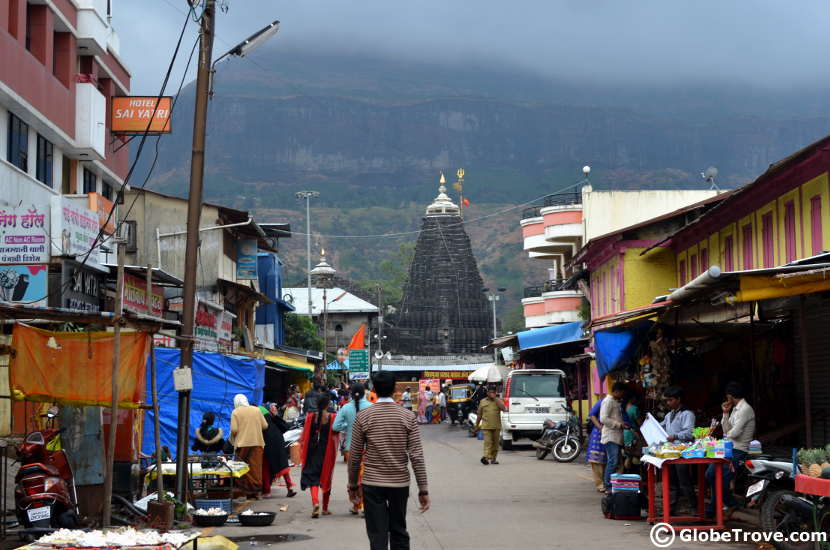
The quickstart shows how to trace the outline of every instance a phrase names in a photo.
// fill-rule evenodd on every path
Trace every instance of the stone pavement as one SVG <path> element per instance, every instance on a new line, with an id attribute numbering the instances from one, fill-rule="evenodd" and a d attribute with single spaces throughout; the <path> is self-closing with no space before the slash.
<path id="1" fill-rule="evenodd" d="M 499 454 L 500 465 L 483 466 L 479 463 L 481 442 L 469 437 L 459 428 L 446 425 L 422 426 L 433 507 L 425 515 L 418 512 L 415 498 L 410 500 L 408 519 L 413 549 L 469 550 L 530 548 L 535 549 L 602 549 L 619 547 L 622 542 L 632 549 L 654 548 L 649 539 L 650 526 L 645 521 L 637 522 L 614 521 L 603 518 L 600 511 L 600 496 L 594 491 L 588 466 L 583 462 L 560 464 L 550 459 L 538 461 L 529 447 Z M 230 525 L 211 531 L 237 540 L 245 550 L 251 545 L 279 550 L 297 548 L 335 548 L 339 550 L 368 549 L 363 520 L 348 513 L 345 465 L 340 461 L 336 467 L 331 509 L 334 515 L 315 519 L 310 518 L 311 507 L 309 493 L 301 491 L 294 499 L 284 498 L 285 487 L 274 487 L 275 498 L 245 504 L 255 510 L 278 510 L 280 506 L 287 506 L 287 510 L 279 513 L 273 526 L 266 528 L 249 528 Z M 683 543 L 678 541 L 671 548 L 685 550 L 714 548 L 725 549 L 758 547 L 754 545 Z M 284 542 L 268 539 L 274 535 L 296 536 L 300 538 Z"/>

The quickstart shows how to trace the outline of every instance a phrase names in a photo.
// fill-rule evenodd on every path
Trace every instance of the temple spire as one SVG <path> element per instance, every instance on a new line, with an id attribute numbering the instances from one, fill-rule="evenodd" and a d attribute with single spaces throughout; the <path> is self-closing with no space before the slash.
<path id="1" fill-rule="evenodd" d="M 441 172 L 439 182 L 439 192 L 432 204 L 427 207 L 426 214 L 428 216 L 451 215 L 459 215 L 459 207 L 453 203 L 449 196 L 446 193 L 446 180 L 443 172 Z"/>

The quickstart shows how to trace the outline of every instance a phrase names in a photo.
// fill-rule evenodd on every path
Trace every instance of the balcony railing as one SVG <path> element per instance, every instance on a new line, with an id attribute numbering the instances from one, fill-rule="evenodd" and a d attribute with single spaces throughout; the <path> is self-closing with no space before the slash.
<path id="1" fill-rule="evenodd" d="M 578 204 L 582 204 L 582 196 L 581 192 L 573 192 L 569 193 L 561 193 L 548 195 L 542 199 L 542 204 L 526 208 L 522 212 L 522 219 L 527 219 L 541 216 L 541 209 L 546 207 L 557 206 L 564 206 Z"/>
<path id="2" fill-rule="evenodd" d="M 525 298 L 540 297 L 543 293 L 561 290 L 567 280 L 563 279 L 557 279 L 546 281 L 541 285 L 525 287 L 523 297 Z"/>

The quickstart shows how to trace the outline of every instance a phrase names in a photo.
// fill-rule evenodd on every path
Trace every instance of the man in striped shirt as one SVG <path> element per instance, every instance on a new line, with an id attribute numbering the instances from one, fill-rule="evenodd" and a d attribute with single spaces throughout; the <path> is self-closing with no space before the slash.
<path id="1" fill-rule="evenodd" d="M 375 405 L 360 411 L 353 426 L 349 462 L 349 496 L 353 503 L 358 502 L 359 476 L 362 461 L 364 469 L 362 483 L 366 527 L 371 550 L 410 550 L 410 539 L 406 526 L 406 512 L 410 481 L 409 464 L 411 462 L 419 490 L 420 512 L 426 512 L 430 506 L 425 463 L 419 428 L 414 413 L 396 404 L 392 398 L 395 385 L 395 379 L 393 373 L 381 371 L 373 376 L 372 380 L 378 399 Z"/>

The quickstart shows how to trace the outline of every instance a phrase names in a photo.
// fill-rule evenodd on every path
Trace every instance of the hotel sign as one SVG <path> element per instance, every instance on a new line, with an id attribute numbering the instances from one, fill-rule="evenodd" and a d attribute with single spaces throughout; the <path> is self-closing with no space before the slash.
<path id="1" fill-rule="evenodd" d="M 165 134 L 171 132 L 170 122 L 172 97 L 167 96 L 159 98 L 154 96 L 122 96 L 112 98 L 112 132 L 127 134 L 142 134 L 146 132 L 150 134 Z"/>

